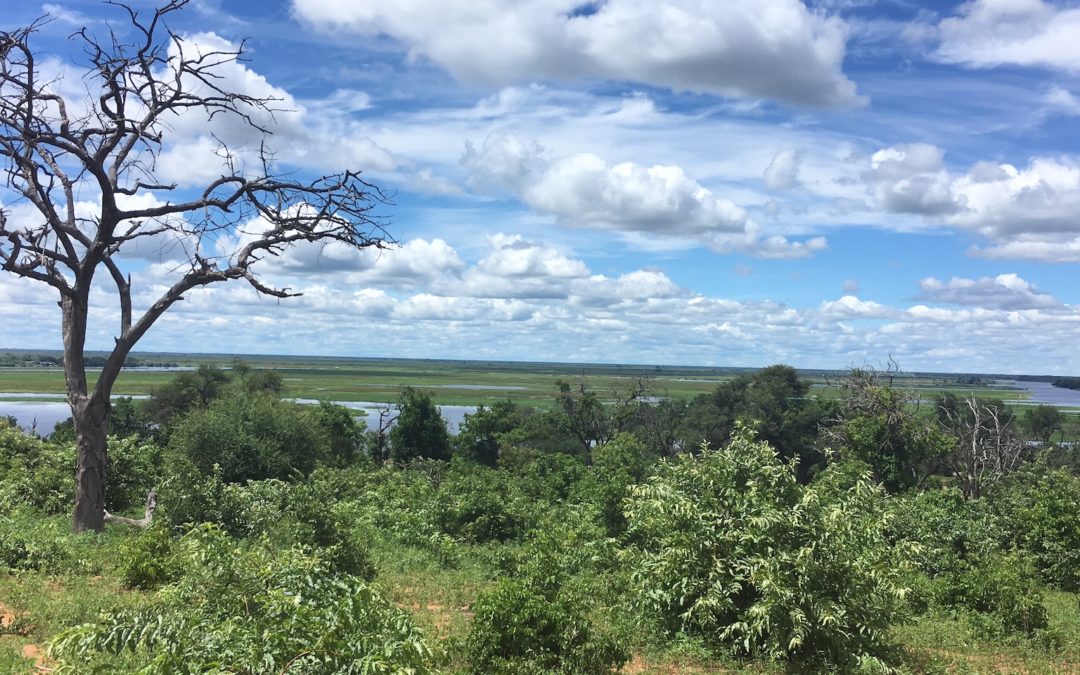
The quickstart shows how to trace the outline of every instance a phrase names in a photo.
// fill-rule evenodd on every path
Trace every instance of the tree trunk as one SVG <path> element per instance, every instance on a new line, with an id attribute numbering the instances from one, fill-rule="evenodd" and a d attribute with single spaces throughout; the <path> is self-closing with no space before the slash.
<path id="1" fill-rule="evenodd" d="M 96 387 L 92 394 L 88 394 L 84 354 L 88 308 L 86 287 L 84 283 L 82 293 L 64 297 L 61 301 L 65 375 L 76 441 L 75 502 L 73 516 L 73 529 L 76 533 L 88 530 L 98 532 L 103 531 L 105 507 L 104 498 L 107 465 L 107 443 L 110 387 L 106 387 L 103 395 L 101 386 Z"/>
<path id="2" fill-rule="evenodd" d="M 73 529 L 76 533 L 86 531 L 100 532 L 104 529 L 105 505 L 105 484 L 107 468 L 107 454 L 106 450 L 109 404 L 107 400 L 84 396 L 72 404 L 73 420 L 76 439 L 75 505 L 73 517 Z"/>

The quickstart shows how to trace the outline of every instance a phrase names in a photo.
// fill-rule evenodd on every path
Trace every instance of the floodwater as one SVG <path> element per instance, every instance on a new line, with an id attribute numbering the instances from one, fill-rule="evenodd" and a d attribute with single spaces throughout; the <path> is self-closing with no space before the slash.
<path id="1" fill-rule="evenodd" d="M 0 401 L 0 416 L 13 416 L 19 425 L 27 430 L 35 427 L 38 434 L 47 435 L 52 432 L 56 425 L 70 417 L 70 409 L 66 402 L 32 400 Z M 476 413 L 476 406 L 452 405 L 439 405 L 438 409 L 445 420 L 450 434 L 456 434 L 466 415 Z M 367 422 L 370 427 L 377 424 L 379 411 L 387 405 L 374 402 L 333 401 L 332 402 L 355 411 L 361 411 L 368 416 Z M 0 393 L 0 399 L 24 398 L 33 399 L 47 397 L 55 399 L 60 397 L 54 394 L 24 394 Z M 319 402 L 313 399 L 292 399 L 301 404 L 314 404 Z"/>
<path id="2" fill-rule="evenodd" d="M 438 405 L 439 412 L 446 421 L 448 429 L 451 434 L 456 434 L 465 416 L 476 412 L 477 406 L 451 405 Z M 329 401 L 355 411 L 362 411 L 367 417 L 367 422 L 369 430 L 378 424 L 379 411 L 387 408 L 388 404 L 362 401 Z M 291 399 L 298 403 L 307 404 L 315 404 L 320 401 L 313 399 Z M 394 404 L 389 404 L 390 409 L 394 411 Z"/>
<path id="3" fill-rule="evenodd" d="M 1038 382 L 1002 380 L 995 383 L 1027 392 L 1029 397 L 1025 400 L 1007 400 L 1006 403 L 1032 403 L 1067 408 L 1080 408 L 1080 391 L 1055 386 L 1047 382 Z"/>
<path id="4" fill-rule="evenodd" d="M 27 430 L 34 430 L 41 435 L 50 434 L 59 423 L 70 417 L 70 409 L 67 402 L 22 401 L 0 401 L 0 416 L 11 416 L 15 418 L 19 426 Z"/>

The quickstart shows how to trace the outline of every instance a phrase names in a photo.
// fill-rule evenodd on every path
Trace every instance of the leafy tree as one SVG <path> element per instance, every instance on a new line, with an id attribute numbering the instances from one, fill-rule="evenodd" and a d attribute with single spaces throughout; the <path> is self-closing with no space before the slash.
<path id="1" fill-rule="evenodd" d="M 475 413 L 466 415 L 454 440 L 455 452 L 464 458 L 494 467 L 499 459 L 500 437 L 520 427 L 527 415 L 514 402 L 507 400 L 497 402 L 488 408 L 481 405 Z"/>
<path id="2" fill-rule="evenodd" d="M 588 389 L 584 381 L 579 382 L 576 388 L 567 382 L 557 381 L 558 393 L 556 397 L 556 413 L 550 418 L 564 435 L 576 442 L 578 453 L 583 457 L 588 458 L 593 447 L 607 442 L 614 431 L 612 419 L 596 392 Z"/>
<path id="3" fill-rule="evenodd" d="M 736 422 L 740 420 L 755 422 L 759 437 L 768 442 L 786 459 L 799 459 L 800 476 L 808 476 L 812 468 L 823 460 L 814 445 L 819 425 L 828 416 L 823 405 L 808 399 L 809 384 L 799 378 L 794 368 L 784 365 L 773 365 L 752 374 L 742 375 L 718 386 L 712 393 L 699 396 L 689 406 L 680 431 L 685 446 L 693 448 L 705 440 L 716 448 L 727 442 Z"/>
<path id="4" fill-rule="evenodd" d="M 313 411 L 315 423 L 327 437 L 328 444 L 325 459 L 331 466 L 344 467 L 352 465 L 363 456 L 366 444 L 364 431 L 365 427 L 364 422 L 358 422 L 349 409 L 343 406 L 325 401 L 321 401 L 317 409 Z"/>
<path id="5" fill-rule="evenodd" d="M 274 171 L 271 151 L 263 150 L 259 162 L 239 162 L 223 143 L 219 149 L 221 176 L 191 192 L 161 178 L 155 158 L 166 148 L 173 120 L 178 113 L 230 119 L 266 136 L 273 119 L 272 100 L 226 90 L 222 70 L 243 57 L 243 49 L 198 49 L 167 27 L 172 14 L 188 4 L 188 0 L 170 0 L 147 14 L 117 2 L 129 30 L 112 25 L 102 40 L 86 27 L 71 37 L 82 44 L 84 75 L 78 88 L 57 87 L 42 65 L 48 61 L 33 44 L 37 24 L 0 33 L 0 203 L 26 203 L 34 215 L 12 220 L 8 211 L 0 210 L 0 269 L 55 289 L 61 309 L 65 378 L 76 438 L 74 531 L 103 529 L 111 391 L 131 350 L 162 315 L 191 290 L 221 281 L 244 280 L 261 293 L 285 299 L 295 293 L 261 282 L 257 262 L 302 242 L 336 242 L 355 249 L 382 245 L 381 228 L 372 217 L 372 206 L 382 201 L 379 191 L 351 171 L 305 182 Z M 176 280 L 155 299 L 143 306 L 123 268 L 122 256 L 132 248 L 161 236 L 186 242 L 176 250 L 187 256 Z M 107 276 L 115 287 L 119 321 L 113 345 L 92 387 L 87 376 L 86 336 L 91 329 L 93 288 L 100 276 Z M 218 249 L 239 227 L 258 217 L 264 223 L 255 234 L 239 238 L 236 250 Z M 65 92 L 72 89 L 81 92 L 71 99 Z"/>
<path id="6" fill-rule="evenodd" d="M 875 479 L 891 491 L 896 492 L 921 484 L 940 460 L 953 446 L 953 439 L 933 421 L 919 416 L 911 394 L 892 385 L 891 378 L 881 378 L 875 371 L 855 369 L 841 382 L 842 396 L 836 416 L 821 428 L 821 442 L 837 453 L 839 458 L 860 461 L 870 466 Z"/>
<path id="7" fill-rule="evenodd" d="M 1054 433 L 1061 430 L 1064 420 L 1063 415 L 1056 407 L 1039 405 L 1027 409 L 1023 418 L 1023 426 L 1030 437 L 1040 441 L 1044 444 L 1048 444 Z"/>
<path id="8" fill-rule="evenodd" d="M 450 437 L 444 420 L 429 393 L 419 391 L 407 386 L 402 392 L 397 405 L 398 415 L 390 433 L 391 450 L 390 458 L 397 462 L 406 462 L 416 459 L 425 459 L 446 460 L 450 458 Z"/>

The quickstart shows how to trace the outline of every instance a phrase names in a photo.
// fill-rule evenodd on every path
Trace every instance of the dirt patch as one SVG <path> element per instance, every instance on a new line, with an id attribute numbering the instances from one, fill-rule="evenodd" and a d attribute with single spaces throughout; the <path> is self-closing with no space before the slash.
<path id="1" fill-rule="evenodd" d="M 7 606 L 0 602 L 0 628 L 8 629 L 15 624 L 17 618 L 13 610 L 12 610 Z"/>

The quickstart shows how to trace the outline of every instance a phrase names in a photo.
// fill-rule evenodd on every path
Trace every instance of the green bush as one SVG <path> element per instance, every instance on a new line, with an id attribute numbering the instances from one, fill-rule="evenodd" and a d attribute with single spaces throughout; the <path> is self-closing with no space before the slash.
<path id="1" fill-rule="evenodd" d="M 492 589 L 480 593 L 472 607 L 474 617 L 466 648 L 473 671 L 495 675 L 541 675 L 552 673 L 583 675 L 610 673 L 628 660 L 629 655 L 625 645 L 601 629 L 588 618 L 589 605 L 580 594 L 569 591 L 564 572 L 548 549 L 534 548 L 530 563 L 519 569 L 514 578 L 501 579 Z"/>
<path id="2" fill-rule="evenodd" d="M 446 474 L 440 482 L 436 499 L 436 519 L 441 530 L 456 539 L 479 543 L 494 541 L 506 541 L 521 537 L 531 524 L 524 500 L 513 478 L 507 472 L 488 468 L 481 465 L 455 462 L 454 469 Z"/>
<path id="3" fill-rule="evenodd" d="M 798 484 L 792 465 L 781 463 L 768 443 L 754 441 L 749 431 L 739 426 L 729 446 L 659 463 L 656 475 L 632 490 L 626 509 L 630 547 L 628 551 L 639 608 L 669 631 L 689 634 L 730 652 L 807 663 L 827 663 L 844 666 L 875 664 L 886 643 L 889 627 L 907 618 L 908 545 L 894 546 L 884 537 L 890 514 L 887 496 L 864 475 L 833 468 L 807 488 Z"/>
<path id="4" fill-rule="evenodd" d="M 234 537 L 266 536 L 276 547 L 287 548 L 295 546 L 316 549 L 331 568 L 367 579 L 374 578 L 374 568 L 366 549 L 358 540 L 354 531 L 333 509 L 338 497 L 333 491 L 334 482 L 324 481 L 291 484 L 273 478 L 240 485 L 224 482 L 218 470 L 205 477 L 190 469 L 166 482 L 166 488 L 160 500 L 162 518 L 173 530 L 182 530 L 199 523 L 212 523 Z"/>
<path id="5" fill-rule="evenodd" d="M 73 505 L 75 452 L 72 444 L 54 444 L 26 434 L 17 428 L 10 427 L 0 423 L 0 502 L 9 506 L 28 505 L 47 514 L 69 513 Z"/>
<path id="6" fill-rule="evenodd" d="M 237 393 L 212 401 L 207 407 L 194 410 L 177 421 L 170 435 L 170 448 L 187 458 L 203 475 L 209 475 L 217 465 L 225 482 L 240 482 L 270 478 L 286 480 L 309 474 L 326 454 L 328 441 L 325 433 L 315 422 L 315 413 L 301 405 L 281 400 L 270 394 L 255 395 Z"/>
<path id="7" fill-rule="evenodd" d="M 184 576 L 161 589 L 145 608 L 103 614 L 96 622 L 83 624 L 60 632 L 50 643 L 50 654 L 58 661 L 57 672 L 68 673 L 128 671 L 152 674 L 228 672 L 269 673 L 427 673 L 431 651 L 405 611 L 396 608 L 358 577 L 333 573 L 322 559 L 294 549 L 278 551 L 236 545 L 224 532 L 213 526 L 202 526 L 188 533 L 177 543 L 176 561 Z"/>
<path id="8" fill-rule="evenodd" d="M 106 506 L 110 511 L 119 512 L 144 505 L 148 491 L 158 486 L 161 480 L 162 454 L 160 449 L 153 443 L 141 440 L 134 436 L 123 438 L 111 435 L 108 442 L 108 467 L 105 492 Z"/>
<path id="9" fill-rule="evenodd" d="M 1030 553 L 1034 558 L 1039 573 L 1045 581 L 1071 592 L 1080 591 L 1080 479 L 1062 469 L 1051 469 L 1042 464 L 1033 464 L 990 494 L 990 503 L 1002 522 L 1003 530 L 1009 543 Z"/>
<path id="10" fill-rule="evenodd" d="M 616 436 L 611 442 L 593 449 L 592 456 L 592 467 L 588 480 L 583 482 L 582 491 L 587 499 L 595 503 L 600 511 L 600 518 L 609 535 L 615 536 L 624 532 L 626 525 L 623 504 L 632 486 L 643 481 L 656 460 L 641 441 L 629 434 L 623 433 Z"/>
<path id="11" fill-rule="evenodd" d="M 173 557 L 174 541 L 166 528 L 158 526 L 149 528 L 121 545 L 117 558 L 116 571 L 121 583 L 128 588 L 147 590 L 156 588 L 179 578 L 181 571 Z"/>
<path id="12" fill-rule="evenodd" d="M 958 489 L 948 488 L 907 495 L 898 500 L 897 516 L 891 526 L 895 538 L 916 543 L 915 558 L 921 581 L 917 578 L 916 605 L 920 608 L 939 607 L 967 617 L 983 632 L 993 637 L 1014 633 L 1029 635 L 1047 626 L 1047 616 L 1042 604 L 1043 593 L 1031 555 L 1023 551 L 1002 548 L 1001 536 L 1005 524 L 980 500 L 966 500 Z"/>

